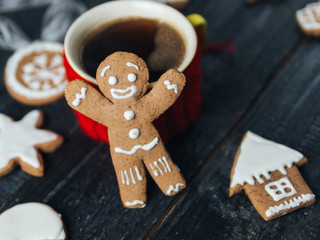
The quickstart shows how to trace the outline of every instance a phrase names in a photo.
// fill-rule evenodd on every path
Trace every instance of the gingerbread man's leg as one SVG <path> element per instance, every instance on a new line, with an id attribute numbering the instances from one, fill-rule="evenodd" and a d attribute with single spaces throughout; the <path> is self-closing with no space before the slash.
<path id="1" fill-rule="evenodd" d="M 119 154 L 112 152 L 111 154 L 113 163 L 117 177 L 120 193 L 121 199 L 124 206 L 128 208 L 140 208 L 146 206 L 146 182 L 147 184 L 145 173 L 145 169 L 143 164 L 141 160 L 138 156 L 130 156 L 123 154 Z"/>
<path id="2" fill-rule="evenodd" d="M 172 161 L 169 155 L 165 149 L 161 140 L 160 141 L 157 146 L 150 151 L 144 153 L 143 161 L 148 170 L 150 174 L 161 190 L 164 194 L 170 196 L 174 195 L 186 187 L 186 183 L 182 175 L 176 166 Z"/>

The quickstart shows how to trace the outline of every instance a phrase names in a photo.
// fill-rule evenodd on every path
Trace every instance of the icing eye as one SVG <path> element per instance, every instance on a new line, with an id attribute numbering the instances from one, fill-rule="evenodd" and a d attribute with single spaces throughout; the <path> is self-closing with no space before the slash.
<path id="1" fill-rule="evenodd" d="M 110 76 L 108 80 L 108 82 L 110 85 L 114 85 L 117 84 L 117 78 L 114 76 Z"/>
<path id="2" fill-rule="evenodd" d="M 128 75 L 128 79 L 131 83 L 132 82 L 136 81 L 137 77 L 136 78 L 136 74 L 132 73 L 129 73 Z"/>

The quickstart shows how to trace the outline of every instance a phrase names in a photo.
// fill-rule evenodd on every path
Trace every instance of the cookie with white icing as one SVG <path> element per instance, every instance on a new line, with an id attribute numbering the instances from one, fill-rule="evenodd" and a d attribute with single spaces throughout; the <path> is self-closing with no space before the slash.
<path id="1" fill-rule="evenodd" d="M 38 150 L 48 153 L 55 151 L 63 142 L 63 138 L 57 134 L 51 131 L 41 129 L 37 129 L 42 125 L 43 119 L 43 114 L 38 110 L 33 110 L 27 114 L 19 121 L 15 121 L 9 117 L 1 113 L 0 114 L 0 177 L 10 172 L 18 165 L 20 165 L 22 170 L 34 176 L 40 177 L 43 176 L 44 171 L 43 160 Z"/>
<path id="2" fill-rule="evenodd" d="M 49 206 L 41 203 L 32 202 L 17 205 L 3 212 L 0 216 L 0 239 L 5 240 L 39 240 L 43 239 L 48 240 L 67 240 L 65 228 L 60 215 L 53 209 Z"/>
<path id="3" fill-rule="evenodd" d="M 13 98 L 22 103 L 30 105 L 42 105 L 56 100 L 63 96 L 64 90 L 67 83 L 62 55 L 63 47 L 61 43 L 45 42 L 35 42 L 18 50 L 8 59 L 5 70 L 5 85 L 8 91 Z"/>
<path id="4" fill-rule="evenodd" d="M 296 19 L 298 24 L 302 31 L 308 35 L 313 36 L 320 36 L 320 4 L 318 1 L 317 3 L 308 4 L 305 8 L 301 9 L 296 12 Z"/>
<path id="5" fill-rule="evenodd" d="M 231 178 L 229 192 L 230 197 L 244 190 L 252 203 L 260 215 L 267 221 L 281 216 L 302 207 L 306 207 L 312 205 L 315 201 L 315 196 L 303 179 L 297 167 L 302 165 L 308 161 L 301 153 L 288 147 L 263 138 L 249 131 L 245 135 L 237 152 L 231 172 Z"/>
<path id="6" fill-rule="evenodd" d="M 110 150 L 118 181 L 122 201 L 124 206 L 128 208 L 137 208 L 146 206 L 146 179 L 145 167 L 163 192 L 169 196 L 174 195 L 187 186 L 180 172 L 172 161 L 163 144 L 157 131 L 152 123 L 157 118 L 177 100 L 185 84 L 185 78 L 183 74 L 173 69 L 169 70 L 162 75 L 151 90 L 147 94 L 149 73 L 146 63 L 135 54 L 123 52 L 116 52 L 105 59 L 98 68 L 96 77 L 100 92 L 82 80 L 74 80 L 67 85 L 65 95 L 68 104 L 74 109 L 108 127 L 108 135 L 110 142 Z"/>

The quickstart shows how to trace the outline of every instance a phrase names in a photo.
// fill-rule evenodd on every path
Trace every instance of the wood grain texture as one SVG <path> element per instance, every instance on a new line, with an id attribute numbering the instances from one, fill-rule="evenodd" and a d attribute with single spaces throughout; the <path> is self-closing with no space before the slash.
<path id="1" fill-rule="evenodd" d="M 250 127 L 253 131 L 277 141 L 282 142 L 305 153 L 310 162 L 301 168 L 302 175 L 316 195 L 320 192 L 316 185 L 318 171 L 311 171 L 318 166 L 312 164 L 310 154 L 315 157 L 319 147 L 317 143 L 320 133 L 320 119 L 316 105 L 316 75 L 320 65 L 316 60 L 320 48 L 315 49 L 316 41 L 305 41 L 295 23 L 294 16 L 295 10 L 304 6 L 309 0 L 288 0 L 276 3 L 265 1 L 248 7 L 243 1 L 226 0 L 222 1 L 201 0 L 193 0 L 184 11 L 185 15 L 197 11 L 208 20 L 208 42 L 222 42 L 231 38 L 235 39 L 236 54 L 232 56 L 223 53 L 205 54 L 202 62 L 204 77 L 202 90 L 204 101 L 200 120 L 182 134 L 171 139 L 167 145 L 167 149 L 187 180 L 195 179 L 188 188 L 177 197 L 165 197 L 152 180 L 148 177 L 148 204 L 146 208 L 137 210 L 124 209 L 120 200 L 117 183 L 107 146 L 96 142 L 83 135 L 70 109 L 63 99 L 40 108 L 46 114 L 43 128 L 53 130 L 65 137 L 66 141 L 58 151 L 52 154 L 44 155 L 45 176 L 39 179 L 31 177 L 17 169 L 9 175 L 0 179 L 0 212 L 18 203 L 30 201 L 37 201 L 49 204 L 62 214 L 70 239 L 142 239 L 147 236 L 156 239 L 193 239 L 231 238 L 235 239 L 268 237 L 268 228 L 243 194 L 230 199 L 226 195 L 229 183 L 229 173 L 233 158 L 233 154 L 245 130 Z M 297 232 L 298 227 L 303 229 L 305 234 L 300 236 L 308 238 L 314 237 L 319 226 L 311 221 L 320 215 L 316 205 L 308 209 L 299 211 L 278 220 L 269 227 L 278 230 L 269 235 L 283 238 Z M 7 14 L 17 22 L 33 40 L 39 36 L 41 20 L 45 7 Z M 0 111 L 18 120 L 33 108 L 22 105 L 10 98 L 1 80 L 0 85 Z M 1 50 L 0 61 L 0 73 L 3 77 L 3 68 L 10 53 Z M 104 1 L 93 1 L 85 0 L 86 6 L 91 7 Z M 279 76 L 277 75 L 279 67 L 286 66 Z M 305 210 L 308 216 L 303 216 Z M 292 54 L 295 58 L 290 61 Z"/>
<path id="2" fill-rule="evenodd" d="M 228 199 L 228 189 L 230 178 L 230 173 L 234 157 L 242 137 L 247 130 L 251 130 L 262 136 L 284 144 L 300 151 L 309 159 L 308 163 L 298 169 L 313 192 L 318 196 L 320 189 L 318 182 L 320 163 L 319 159 L 320 145 L 319 141 L 320 133 L 320 109 L 318 105 L 318 93 L 320 89 L 320 77 L 319 73 L 320 61 L 316 57 L 320 51 L 318 41 L 309 40 L 302 46 L 288 64 L 267 89 L 221 149 L 219 153 L 212 158 L 206 167 L 190 186 L 184 197 L 175 207 L 171 214 L 152 237 L 154 239 L 165 239 L 174 236 L 178 239 L 225 239 L 316 239 L 320 232 L 320 225 L 319 220 L 320 208 L 317 202 L 310 207 L 298 210 L 280 218 L 267 222 L 262 219 L 244 194 L 237 195 Z M 194 226 L 189 229 L 185 226 Z"/>

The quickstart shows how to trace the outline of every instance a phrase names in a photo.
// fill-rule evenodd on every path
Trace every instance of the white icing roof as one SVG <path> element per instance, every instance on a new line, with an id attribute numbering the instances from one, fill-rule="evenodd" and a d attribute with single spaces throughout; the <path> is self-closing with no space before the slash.
<path id="1" fill-rule="evenodd" d="M 231 185 L 232 188 L 239 184 L 243 186 L 245 182 L 246 183 L 253 185 L 255 184 L 255 178 L 260 183 L 264 182 L 263 178 L 261 178 L 262 175 L 269 179 L 270 179 L 269 173 L 277 170 L 281 171 L 283 174 L 287 174 L 285 167 L 292 167 L 293 163 L 296 163 L 303 159 L 303 155 L 299 152 L 281 144 L 279 144 L 263 138 L 249 131 L 248 131 L 245 138 L 242 142 L 240 146 L 240 153 L 235 167 Z"/>

